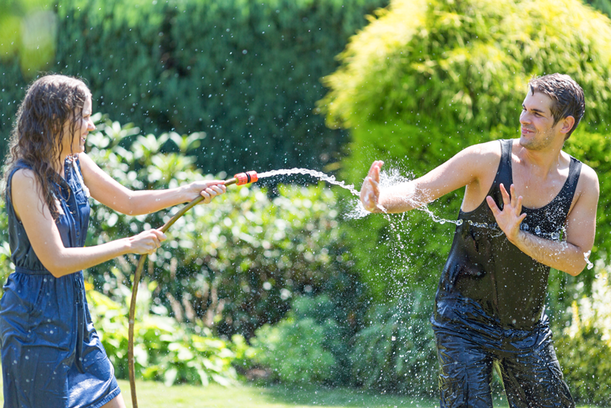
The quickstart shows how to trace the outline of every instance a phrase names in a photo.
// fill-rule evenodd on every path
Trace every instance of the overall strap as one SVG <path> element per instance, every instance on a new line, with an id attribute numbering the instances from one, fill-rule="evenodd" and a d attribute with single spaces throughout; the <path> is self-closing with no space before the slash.
<path id="1" fill-rule="evenodd" d="M 572 203 L 581 172 L 582 164 L 580 161 L 571 156 L 570 160 L 571 158 L 569 169 L 569 175 L 563 187 L 556 198 L 559 200 L 559 204 L 563 207 L 564 212 L 568 215 L 569 210 Z"/>

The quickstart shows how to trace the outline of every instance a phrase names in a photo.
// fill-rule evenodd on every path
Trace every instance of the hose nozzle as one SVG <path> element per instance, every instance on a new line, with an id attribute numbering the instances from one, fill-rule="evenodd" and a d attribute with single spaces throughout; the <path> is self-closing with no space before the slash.
<path id="1" fill-rule="evenodd" d="M 235 174 L 233 178 L 225 180 L 225 185 L 229 185 L 234 184 L 239 185 L 243 185 L 251 183 L 258 181 L 258 176 L 256 171 L 249 171 L 246 172 Z"/>

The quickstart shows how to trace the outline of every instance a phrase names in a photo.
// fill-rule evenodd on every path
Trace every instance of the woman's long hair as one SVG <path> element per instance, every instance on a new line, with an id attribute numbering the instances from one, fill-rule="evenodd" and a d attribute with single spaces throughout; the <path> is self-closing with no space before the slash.
<path id="1" fill-rule="evenodd" d="M 40 193 L 47 205 L 54 219 L 58 217 L 59 212 L 51 183 L 60 183 L 60 177 L 53 164 L 63 166 L 61 159 L 61 148 L 64 137 L 64 125 L 70 120 L 70 137 L 74 138 L 76 127 L 82 117 L 82 111 L 87 98 L 92 95 L 86 85 L 80 79 L 61 75 L 47 75 L 35 81 L 28 89 L 25 97 L 18 110 L 15 124 L 12 130 L 9 147 L 4 169 L 4 187 L 7 188 L 8 178 L 18 161 L 22 161 L 32 169 L 38 182 Z"/>

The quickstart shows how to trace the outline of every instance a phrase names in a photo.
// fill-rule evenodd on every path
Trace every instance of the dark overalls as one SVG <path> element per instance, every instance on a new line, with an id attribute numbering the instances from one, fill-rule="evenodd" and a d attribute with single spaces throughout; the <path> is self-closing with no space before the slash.
<path id="1" fill-rule="evenodd" d="M 457 226 L 451 250 L 439 283 L 432 322 L 435 333 L 441 370 L 440 379 L 441 407 L 492 407 L 490 385 L 494 360 L 499 363 L 507 398 L 511 407 L 573 407 L 574 403 L 562 375 L 554 350 L 548 317 L 545 312 L 545 300 L 550 268 L 534 260 L 509 242 L 497 225 L 485 199 L 476 210 L 466 213 L 460 210 L 459 217 L 463 224 Z M 563 230 L 580 174 L 581 162 L 571 157 L 569 175 L 559 194 L 546 206 L 536 209 L 522 208 L 527 215 L 520 228 L 543 238 L 557 241 L 563 239 Z M 502 155 L 496 177 L 488 193 L 501 209 L 503 202 L 499 186 L 502 182 L 508 191 L 512 183 L 511 140 L 502 140 Z"/>
<path id="2" fill-rule="evenodd" d="M 28 166 L 20 162 L 7 179 L 6 206 L 9 223 L 9 239 L 15 271 L 11 273 L 4 287 L 4 294 L 0 302 L 0 333 L 4 398 L 5 407 L 33 408 L 100 407 L 109 402 L 120 393 L 112 365 L 109 361 L 92 323 L 86 300 L 82 271 L 57 278 L 44 268 L 32 248 L 23 226 L 16 216 L 11 199 L 11 185 L 14 171 Z M 61 211 L 56 223 L 65 247 L 83 246 L 86 238 L 90 211 L 87 194 L 83 191 L 78 163 L 69 158 L 65 164 L 65 178 L 54 192 L 60 204 Z"/>

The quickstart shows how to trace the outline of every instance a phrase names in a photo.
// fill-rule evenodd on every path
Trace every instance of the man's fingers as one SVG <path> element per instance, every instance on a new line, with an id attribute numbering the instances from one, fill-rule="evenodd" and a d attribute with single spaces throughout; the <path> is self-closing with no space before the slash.
<path id="1" fill-rule="evenodd" d="M 491 196 L 487 196 L 486 199 L 488 205 L 492 212 L 495 217 L 500 213 L 500 210 L 497 205 L 493 198 Z"/>
<path id="2" fill-rule="evenodd" d="M 516 207 L 518 205 L 518 201 L 521 201 L 521 197 L 516 197 L 515 190 L 515 188 L 513 184 L 511 184 L 510 189 L 511 195 L 511 199 L 512 207 Z"/>
<path id="3" fill-rule="evenodd" d="M 374 161 L 371 166 L 368 173 L 368 176 L 377 181 L 379 178 L 380 170 L 383 164 L 383 161 Z"/>
<path id="4" fill-rule="evenodd" d="M 377 182 L 369 176 L 365 178 L 361 191 L 361 200 L 365 208 L 369 211 L 373 211 L 373 209 L 378 207 L 379 188 Z"/>
<path id="5" fill-rule="evenodd" d="M 506 189 L 504 185 L 501 182 L 500 186 L 500 190 L 502 195 L 503 200 L 503 204 L 506 205 L 511 203 L 511 200 L 509 194 Z"/>
<path id="6" fill-rule="evenodd" d="M 516 201 L 516 205 L 514 206 L 515 208 L 516 214 L 520 214 L 522 209 L 522 200 L 523 200 L 522 196 L 519 196 Z M 525 216 L 526 216 L 526 214 L 522 214 Z M 513 193 L 512 194 L 513 196 Z"/>

